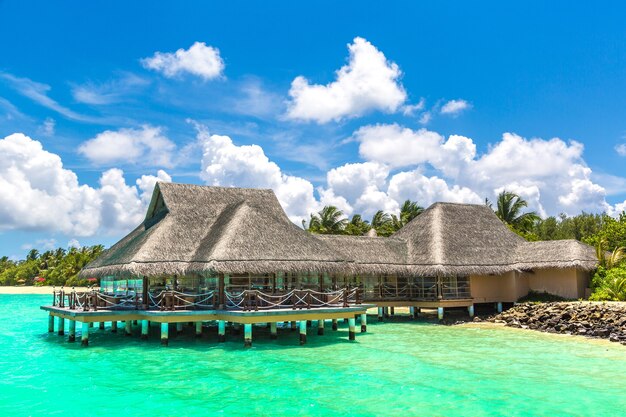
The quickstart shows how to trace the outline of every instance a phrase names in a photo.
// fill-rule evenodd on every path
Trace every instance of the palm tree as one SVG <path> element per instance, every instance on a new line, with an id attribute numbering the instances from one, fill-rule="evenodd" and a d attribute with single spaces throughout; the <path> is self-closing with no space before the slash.
<path id="1" fill-rule="evenodd" d="M 396 230 L 394 224 L 394 215 L 393 217 L 386 213 L 382 210 L 378 210 L 374 215 L 372 219 L 371 224 L 372 228 L 374 228 L 379 236 L 388 236 L 392 234 Z M 395 218 L 395 222 L 398 222 L 397 218 Z"/>
<path id="2" fill-rule="evenodd" d="M 334 206 L 325 206 L 321 211 L 315 214 L 311 214 L 308 230 L 312 233 L 327 234 L 342 234 L 348 221 L 344 216 L 343 212 Z"/>
<path id="3" fill-rule="evenodd" d="M 372 228 L 368 221 L 362 219 L 362 216 L 359 214 L 354 214 L 351 220 L 346 226 L 345 230 L 345 234 L 350 235 L 355 235 L 359 236 L 365 234 Z"/>
<path id="4" fill-rule="evenodd" d="M 423 207 L 418 205 L 417 203 L 410 200 L 406 200 L 403 204 L 400 211 L 400 221 L 402 224 L 404 226 L 424 211 Z"/>
<path id="5" fill-rule="evenodd" d="M 523 232 L 528 232 L 532 227 L 540 218 L 534 211 L 522 213 L 522 210 L 528 206 L 528 203 L 517 194 L 504 190 L 497 196 L 497 208 L 495 212 L 498 217 L 505 223 L 513 228 Z"/>

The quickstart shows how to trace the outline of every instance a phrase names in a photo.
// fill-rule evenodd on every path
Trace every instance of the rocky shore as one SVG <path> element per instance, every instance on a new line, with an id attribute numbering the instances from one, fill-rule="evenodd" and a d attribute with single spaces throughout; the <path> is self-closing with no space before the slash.
<path id="1" fill-rule="evenodd" d="M 512 327 L 537 330 L 546 332 L 568 334 L 607 339 L 614 342 L 619 342 L 626 345 L 626 303 L 611 302 L 607 303 L 601 302 L 554 302 L 537 304 L 527 303 L 517 305 L 495 316 L 487 318 L 487 322 L 503 323 L 507 326 Z"/>

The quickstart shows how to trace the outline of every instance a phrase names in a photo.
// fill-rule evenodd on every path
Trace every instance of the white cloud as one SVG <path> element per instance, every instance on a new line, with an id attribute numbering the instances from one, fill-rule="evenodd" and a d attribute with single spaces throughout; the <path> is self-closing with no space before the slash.
<path id="1" fill-rule="evenodd" d="M 439 134 L 425 129 L 413 130 L 393 124 L 365 126 L 356 131 L 353 136 L 360 144 L 359 153 L 367 161 L 382 163 L 395 168 L 421 166 L 429 167 L 435 170 L 437 179 L 461 187 L 454 192 L 460 192 L 465 188 L 482 197 L 492 198 L 500 190 L 505 189 L 514 191 L 527 198 L 531 207 L 542 214 L 557 214 L 563 211 L 574 215 L 582 210 L 593 211 L 611 210 L 605 199 L 607 192 L 603 187 L 592 180 L 592 173 L 583 160 L 583 145 L 574 141 L 566 142 L 560 139 L 526 139 L 512 133 L 505 133 L 500 141 L 493 145 L 482 155 L 477 155 L 475 143 L 469 138 L 453 135 L 446 139 Z M 440 198 L 451 199 L 450 195 L 440 190 Z M 422 181 L 420 186 L 426 187 L 426 183 Z"/>
<path id="2" fill-rule="evenodd" d="M 55 120 L 49 117 L 44 120 L 44 121 L 40 127 L 38 128 L 38 132 L 42 135 L 48 137 L 49 137 L 53 136 L 55 132 L 56 122 Z"/>
<path id="3" fill-rule="evenodd" d="M 95 164 L 102 165 L 108 165 L 118 163 L 132 163 L 136 164 L 169 167 L 173 166 L 172 155 L 177 146 L 162 133 L 163 128 L 147 125 L 143 125 L 140 129 L 124 128 L 115 131 L 107 130 L 86 141 L 77 150 Z"/>
<path id="4" fill-rule="evenodd" d="M 16 77 L 7 73 L 0 73 L 0 78 L 3 78 L 12 87 L 24 96 L 29 98 L 37 103 L 62 115 L 69 119 L 86 122 L 96 122 L 97 120 L 91 117 L 79 114 L 60 104 L 48 96 L 48 93 L 51 88 L 49 85 L 36 82 L 26 78 Z"/>
<path id="5" fill-rule="evenodd" d="M 123 100 L 126 95 L 137 92 L 149 84 L 149 81 L 134 74 L 130 73 L 124 73 L 118 78 L 105 83 L 99 84 L 90 82 L 80 85 L 72 85 L 72 95 L 77 102 L 93 105 L 105 105 L 119 102 Z"/>
<path id="6" fill-rule="evenodd" d="M 408 104 L 403 106 L 402 109 L 402 114 L 406 116 L 411 116 L 415 113 L 420 111 L 424 109 L 425 105 L 425 99 L 421 98 L 419 102 L 415 104 L 410 105 Z"/>
<path id="7" fill-rule="evenodd" d="M 626 156 L 626 143 L 622 143 L 615 146 L 615 151 L 621 156 Z"/>
<path id="8" fill-rule="evenodd" d="M 291 99 L 288 103 L 287 118 L 304 121 L 315 121 L 319 123 L 326 123 L 332 120 L 338 121 L 342 119 L 360 116 L 372 110 L 379 110 L 387 112 L 395 112 L 405 102 L 407 95 L 399 80 L 401 76 L 401 72 L 397 64 L 387 60 L 383 53 L 363 38 L 357 37 L 348 47 L 350 55 L 348 64 L 340 68 L 336 73 L 336 80 L 326 85 L 312 84 L 303 76 L 299 76 L 293 80 L 289 94 Z"/>
<path id="9" fill-rule="evenodd" d="M 318 209 L 318 204 L 315 198 L 313 185 L 308 181 L 302 178 L 288 175 L 283 173 L 276 163 L 270 161 L 260 146 L 256 145 L 236 146 L 228 136 L 210 135 L 202 126 L 198 126 L 198 139 L 202 145 L 203 152 L 201 164 L 202 168 L 201 177 L 208 185 L 262 188 L 270 188 L 274 190 L 278 198 L 289 217 L 296 223 Z"/>
<path id="10" fill-rule="evenodd" d="M 458 100 L 451 100 L 447 102 L 441 107 L 440 112 L 442 114 L 452 115 L 455 116 L 468 109 L 472 106 L 466 101 L 462 99 Z"/>
<path id="11" fill-rule="evenodd" d="M 66 246 L 69 248 L 81 248 L 82 246 L 78 240 L 76 239 L 70 239 L 67 244 Z"/>
<path id="12" fill-rule="evenodd" d="M 65 168 L 59 156 L 44 150 L 41 143 L 17 132 L 0 140 L 0 152 L 3 156 L 0 160 L 0 230 L 26 230 L 56 232 L 74 236 L 91 236 L 98 233 L 110 234 L 127 232 L 141 222 L 145 213 L 146 206 L 144 194 L 151 193 L 150 184 L 155 182 L 148 177 L 143 177 L 137 181 L 137 186 L 127 186 L 121 170 L 111 169 L 101 175 L 99 188 L 79 184 L 78 178 L 74 172 Z M 164 180 L 170 178 L 164 173 L 159 173 L 159 177 Z"/>
<path id="13" fill-rule="evenodd" d="M 167 77 L 175 77 L 184 73 L 188 73 L 202 78 L 208 80 L 222 76 L 225 65 L 218 49 L 207 45 L 203 42 L 195 42 L 190 48 L 186 50 L 182 48 L 173 53 L 156 52 L 152 57 L 142 59 L 141 61 L 144 67 L 150 69 L 160 72 Z"/>

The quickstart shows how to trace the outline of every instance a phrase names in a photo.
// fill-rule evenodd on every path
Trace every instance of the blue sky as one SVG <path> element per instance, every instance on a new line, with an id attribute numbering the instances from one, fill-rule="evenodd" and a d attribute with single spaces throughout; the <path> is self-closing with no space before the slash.
<path id="1" fill-rule="evenodd" d="M 378 207 L 393 212 L 406 197 L 425 205 L 437 200 L 479 202 L 505 188 L 518 192 L 542 215 L 588 211 L 616 213 L 626 208 L 626 27 L 623 23 L 626 7 L 618 2 L 589 6 L 560 2 L 527 2 L 504 6 L 499 2 L 464 3 L 458 2 L 317 2 L 313 4 L 233 2 L 226 4 L 186 2 L 182 5 L 148 2 L 66 3 L 0 1 L 0 152 L 0 253 L 20 257 L 27 249 L 73 244 L 112 243 L 140 222 L 154 182 L 161 180 L 206 184 L 273 188 L 294 223 L 325 204 L 336 204 L 348 214 L 371 215 Z"/>

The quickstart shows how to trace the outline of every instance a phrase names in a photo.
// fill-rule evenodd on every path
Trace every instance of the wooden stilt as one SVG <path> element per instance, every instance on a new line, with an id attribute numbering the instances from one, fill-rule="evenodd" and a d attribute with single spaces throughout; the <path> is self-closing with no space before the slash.
<path id="1" fill-rule="evenodd" d="M 222 320 L 218 320 L 218 342 L 221 343 L 225 342 L 225 338 L 226 322 Z"/>
<path id="2" fill-rule="evenodd" d="M 277 339 L 277 323 L 275 322 L 271 322 L 270 325 L 270 338 L 274 340 Z"/>
<path id="3" fill-rule="evenodd" d="M 131 336 L 132 334 L 132 321 L 130 320 L 126 320 L 125 323 L 125 335 L 127 336 Z"/>
<path id="4" fill-rule="evenodd" d="M 367 331 L 367 315 L 366 313 L 362 313 L 360 317 L 361 321 L 360 320 L 361 328 L 361 332 L 364 333 Z"/>
<path id="5" fill-rule="evenodd" d="M 290 329 L 291 331 L 295 331 L 296 329 L 296 321 L 291 321 L 290 324 Z"/>
<path id="6" fill-rule="evenodd" d="M 81 346 L 85 346 L 85 347 L 89 345 L 89 323 L 83 321 L 82 325 L 81 342 Z"/>
<path id="7" fill-rule="evenodd" d="M 421 313 L 421 308 L 417 307 L 415 307 L 414 312 L 414 316 L 416 319 L 419 318 L 419 314 Z"/>
<path id="8" fill-rule="evenodd" d="M 393 316 L 395 315 L 395 309 L 394 307 L 390 307 L 390 315 Z"/>
<path id="9" fill-rule="evenodd" d="M 306 344 L 307 338 L 307 328 L 306 321 L 304 320 L 299 322 L 300 338 L 300 345 L 302 345 Z"/>
<path id="10" fill-rule="evenodd" d="M 93 322 L 89 322 L 88 324 L 89 328 L 93 328 L 94 327 L 94 323 Z"/>
<path id="11" fill-rule="evenodd" d="M 498 313 L 502 313 L 503 309 L 503 305 L 502 302 L 498 302 L 496 305 L 497 311 Z"/>
<path id="12" fill-rule="evenodd" d="M 64 334 L 64 323 L 65 321 L 63 317 L 58 317 L 58 335 L 63 336 Z"/>
<path id="13" fill-rule="evenodd" d="M 312 322 L 311 320 L 307 320 L 307 327 L 310 327 L 308 328 L 312 327 Z"/>
<path id="14" fill-rule="evenodd" d="M 437 310 L 438 314 L 438 318 L 439 320 L 443 320 L 444 316 L 444 308 L 442 307 L 438 307 Z"/>
<path id="15" fill-rule="evenodd" d="M 384 312 L 383 311 L 383 307 L 378 307 L 378 321 L 381 322 L 383 321 Z"/>
<path id="16" fill-rule="evenodd" d="M 161 345 L 164 346 L 168 346 L 169 340 L 169 323 L 161 323 Z"/>
<path id="17" fill-rule="evenodd" d="M 475 313 L 474 309 L 474 305 L 473 304 L 469 306 L 468 307 L 468 312 L 470 317 L 474 317 Z"/>
<path id="18" fill-rule="evenodd" d="M 48 320 L 48 331 L 49 333 L 53 333 L 54 331 L 54 316 L 50 314 Z"/>
<path id="19" fill-rule="evenodd" d="M 100 322 L 99 325 L 99 330 L 105 330 L 105 322 Z"/>
<path id="20" fill-rule="evenodd" d="M 233 334 L 235 335 L 239 335 L 240 333 L 240 324 L 238 323 L 232 323 Z"/>
<path id="21" fill-rule="evenodd" d="M 386 318 L 390 317 L 389 316 L 389 307 L 384 307 L 383 310 L 383 316 Z"/>
<path id="22" fill-rule="evenodd" d="M 117 333 L 117 329 L 118 325 L 117 321 L 112 321 L 111 324 L 111 332 L 113 333 Z"/>
<path id="23" fill-rule="evenodd" d="M 146 340 L 148 339 L 149 335 L 149 321 L 147 320 L 141 320 L 141 339 Z"/>
<path id="24" fill-rule="evenodd" d="M 355 340 L 355 333 L 356 335 L 355 328 L 355 320 L 354 318 L 350 318 L 348 319 L 349 327 L 349 340 L 351 340 L 351 341 Z"/>
<path id="25" fill-rule="evenodd" d="M 252 346 L 252 324 L 244 324 L 244 348 L 248 348 Z"/>
<path id="26" fill-rule="evenodd" d="M 332 329 L 333 331 L 337 331 L 338 327 L 338 320 L 336 319 L 332 319 Z"/>
<path id="27" fill-rule="evenodd" d="M 76 325 L 76 321 L 70 319 L 69 322 L 69 334 L 68 341 L 71 342 L 75 342 Z"/>
<path id="28" fill-rule="evenodd" d="M 201 321 L 197 321 L 196 323 L 195 321 L 195 335 L 198 339 L 199 338 L 202 336 L 202 323 Z"/>
<path id="29" fill-rule="evenodd" d="M 317 325 L 318 328 L 317 333 L 319 335 L 323 335 L 324 333 L 325 320 L 318 320 Z"/>
<path id="30" fill-rule="evenodd" d="M 183 330 L 183 323 L 176 323 L 176 331 L 177 335 L 182 334 Z"/>
<path id="31" fill-rule="evenodd" d="M 415 313 L 415 307 L 411 306 L 409 308 L 409 313 L 410 319 L 414 319 Z"/>

